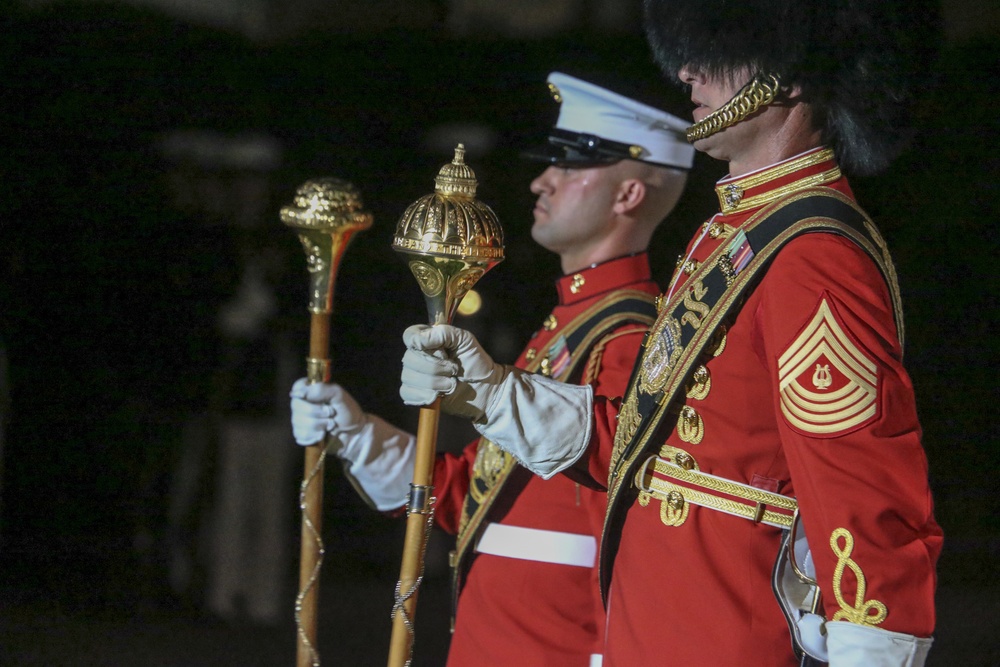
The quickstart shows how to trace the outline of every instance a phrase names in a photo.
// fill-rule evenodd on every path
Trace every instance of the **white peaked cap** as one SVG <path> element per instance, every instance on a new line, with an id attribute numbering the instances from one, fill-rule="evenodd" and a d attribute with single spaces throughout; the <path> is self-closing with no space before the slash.
<path id="1" fill-rule="evenodd" d="M 525 157 L 560 164 L 583 163 L 599 164 L 631 159 L 682 169 L 691 169 L 695 151 L 685 138 L 685 132 L 690 123 L 668 113 L 571 76 L 553 71 L 548 78 L 549 87 L 560 108 L 556 126 L 550 131 L 547 145 L 537 150 L 526 152 Z"/>

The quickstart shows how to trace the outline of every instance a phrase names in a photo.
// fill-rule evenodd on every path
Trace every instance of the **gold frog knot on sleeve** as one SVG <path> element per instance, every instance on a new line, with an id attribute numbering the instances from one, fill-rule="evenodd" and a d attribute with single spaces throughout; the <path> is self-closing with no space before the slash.
<path id="1" fill-rule="evenodd" d="M 834 571 L 833 586 L 835 598 L 840 608 L 833 616 L 833 620 L 846 620 L 855 624 L 875 626 L 881 624 L 887 616 L 887 607 L 880 600 L 865 600 L 866 590 L 866 579 L 860 567 L 850 557 L 854 548 L 854 538 L 847 529 L 838 528 L 831 534 L 830 545 L 838 560 Z M 850 606 L 844 599 L 842 593 L 842 579 L 846 568 L 851 570 L 856 580 L 856 588 L 854 604 Z M 842 538 L 845 546 L 839 546 Z"/>

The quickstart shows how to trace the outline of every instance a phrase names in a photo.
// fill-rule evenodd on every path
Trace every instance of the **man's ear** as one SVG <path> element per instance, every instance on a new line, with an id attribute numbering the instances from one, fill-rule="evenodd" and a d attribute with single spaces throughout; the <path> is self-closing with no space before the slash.
<path id="1" fill-rule="evenodd" d="M 641 180 L 632 178 L 622 181 L 619 187 L 616 200 L 613 209 L 616 214 L 627 214 L 635 210 L 644 200 L 646 196 L 646 185 Z"/>
<path id="2" fill-rule="evenodd" d="M 782 98 L 789 102 L 797 102 L 801 101 L 802 91 L 801 85 L 797 85 L 785 86 L 781 86 L 780 91 Z"/>

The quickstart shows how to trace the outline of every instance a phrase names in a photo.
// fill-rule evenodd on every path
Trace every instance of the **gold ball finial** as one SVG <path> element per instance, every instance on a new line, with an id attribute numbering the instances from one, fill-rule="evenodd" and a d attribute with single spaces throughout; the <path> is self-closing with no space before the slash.
<path id="1" fill-rule="evenodd" d="M 503 259 L 503 233 L 495 214 L 489 206 L 475 198 L 478 182 L 472 169 L 464 163 L 464 144 L 458 144 L 453 160 L 441 168 L 435 180 L 435 193 L 424 196 L 412 203 L 402 215 L 397 225 L 393 245 L 397 251 L 446 257 L 497 262 Z"/>
<path id="2" fill-rule="evenodd" d="M 489 206 L 475 198 L 478 182 L 474 172 L 464 161 L 465 147 L 458 143 L 452 162 L 441 167 L 435 181 L 435 191 L 413 202 L 402 215 L 397 225 L 392 248 L 406 257 L 412 273 L 418 281 L 426 299 L 431 323 L 450 322 L 458 304 L 481 276 L 504 258 L 503 233 L 496 215 Z"/>
<path id="3" fill-rule="evenodd" d="M 297 190 L 292 204 L 282 207 L 280 214 L 281 220 L 291 227 L 332 231 L 341 229 L 362 230 L 370 228 L 372 224 L 372 215 L 365 210 L 360 193 L 352 183 L 332 177 L 310 179 L 302 184 Z"/>
<path id="4" fill-rule="evenodd" d="M 311 286 L 309 308 L 313 313 L 330 313 L 332 309 L 332 297 L 336 274 L 344 251 L 355 233 L 370 228 L 373 222 L 373 215 L 365 210 L 360 193 L 352 183 L 337 178 L 327 177 L 308 180 L 298 188 L 292 203 L 280 209 L 280 218 L 284 224 L 296 230 L 307 257 L 307 266 L 311 279 Z"/>

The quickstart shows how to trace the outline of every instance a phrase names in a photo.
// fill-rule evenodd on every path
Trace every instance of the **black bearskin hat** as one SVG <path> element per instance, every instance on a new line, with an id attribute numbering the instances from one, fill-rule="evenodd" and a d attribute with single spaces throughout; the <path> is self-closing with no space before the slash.
<path id="1" fill-rule="evenodd" d="M 929 79 L 929 67 L 938 47 L 940 29 L 937 2 L 927 0 L 644 0 L 646 33 L 656 61 L 666 75 L 676 80 L 677 71 L 686 64 L 715 75 L 724 75 L 746 66 L 754 73 L 777 75 L 782 86 L 801 86 L 803 100 L 812 105 L 825 142 L 833 146 L 842 168 L 849 173 L 868 176 L 885 168 L 901 148 L 908 129 L 910 107 L 919 86 Z"/>

